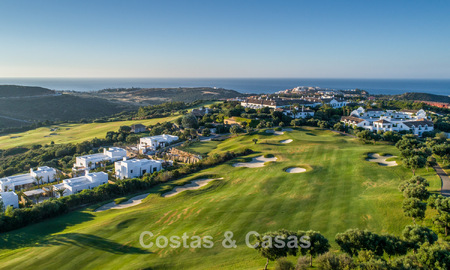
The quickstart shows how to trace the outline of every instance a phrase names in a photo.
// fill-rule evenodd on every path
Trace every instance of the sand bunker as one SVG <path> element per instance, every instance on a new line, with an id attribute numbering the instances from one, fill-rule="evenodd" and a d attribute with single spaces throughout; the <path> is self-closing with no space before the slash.
<path id="1" fill-rule="evenodd" d="M 269 129 L 270 130 L 266 130 L 265 132 L 271 134 L 278 135 L 282 135 L 285 133 L 282 131 L 276 131 Z"/>
<path id="2" fill-rule="evenodd" d="M 162 197 L 170 197 L 178 194 L 186 190 L 193 190 L 198 189 L 206 185 L 210 182 L 214 180 L 222 179 L 224 178 L 218 178 L 214 179 L 201 179 L 195 180 L 185 185 L 177 187 L 176 186 L 173 190 L 166 193 L 162 194 Z"/>
<path id="3" fill-rule="evenodd" d="M 306 169 L 298 167 L 292 167 L 285 170 L 288 173 L 301 173 L 306 172 Z"/>
<path id="4" fill-rule="evenodd" d="M 286 139 L 288 140 L 284 140 L 280 141 L 280 143 L 287 144 L 292 142 L 294 140 L 290 139 Z"/>
<path id="5" fill-rule="evenodd" d="M 132 198 L 127 201 L 117 205 L 115 202 L 112 202 L 104 205 L 95 210 L 94 212 L 100 212 L 112 209 L 122 209 L 131 207 L 139 204 L 143 202 L 141 201 L 146 198 L 149 194 L 149 193 L 145 194 L 144 194 L 136 196 Z"/>
<path id="6" fill-rule="evenodd" d="M 365 159 L 370 162 L 375 162 L 382 166 L 396 166 L 398 165 L 396 161 L 386 161 L 386 159 L 396 157 L 396 156 L 389 155 L 381 156 L 379 154 L 375 154 L 372 153 L 368 154 L 369 158 Z"/>
<path id="7" fill-rule="evenodd" d="M 248 162 L 244 162 L 236 163 L 231 166 L 236 167 L 246 167 L 250 168 L 263 167 L 265 162 L 276 161 L 277 159 L 276 157 L 268 158 L 263 157 L 265 156 L 260 156 L 252 159 L 252 161 Z"/>

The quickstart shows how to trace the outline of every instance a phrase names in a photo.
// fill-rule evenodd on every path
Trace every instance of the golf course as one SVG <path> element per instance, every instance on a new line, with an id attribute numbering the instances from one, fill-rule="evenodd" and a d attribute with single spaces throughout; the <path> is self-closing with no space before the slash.
<path id="1" fill-rule="evenodd" d="M 252 230 L 261 233 L 282 229 L 319 231 L 329 240 L 333 250 L 339 249 L 334 240 L 336 234 L 351 228 L 367 229 L 380 234 L 387 233 L 399 235 L 406 225 L 412 224 L 412 219 L 404 216 L 402 209 L 403 196 L 398 189 L 399 183 L 412 177 L 412 171 L 402 166 L 400 158 L 394 158 L 399 166 L 382 166 L 375 162 L 366 161 L 368 153 L 401 155 L 394 146 L 386 144 L 362 144 L 357 139 L 327 130 L 303 127 L 278 135 L 259 130 L 255 134 L 234 136 L 223 141 L 199 142 L 183 149 L 207 155 L 248 148 L 255 152 L 251 155 L 235 159 L 177 180 L 160 185 L 144 192 L 150 194 L 142 203 L 128 208 L 95 212 L 96 209 L 109 202 L 94 205 L 14 231 L 0 235 L 0 269 L 78 269 L 81 262 L 84 268 L 96 269 L 262 269 L 266 260 L 256 251 L 246 246 L 245 235 Z M 82 134 L 76 133 L 81 125 L 60 126 L 54 137 L 27 137 L 26 131 L 17 142 L 9 136 L 0 137 L 0 149 L 28 140 L 34 143 L 69 142 L 103 136 L 106 131 L 118 129 L 120 125 L 129 125 L 133 122 L 99 126 L 95 130 L 84 123 Z M 182 236 L 184 232 L 189 236 L 213 236 L 214 248 L 160 248 L 156 247 L 144 248 L 139 243 L 140 234 L 145 231 L 153 232 L 154 238 L 146 238 L 146 243 L 155 242 L 156 236 Z M 161 196 L 177 186 L 182 186 L 196 179 L 216 179 L 197 189 L 186 190 L 168 198 Z M 418 169 L 416 174 L 425 177 L 430 183 L 429 191 L 440 190 L 440 181 L 434 170 Z M 223 248 L 222 243 L 225 231 L 231 231 L 236 242 L 236 248 Z M 270 160 L 257 167 L 232 166 L 238 163 L 249 163 L 261 156 Z M 172 120 L 172 118 L 137 121 L 147 125 L 153 123 Z M 305 168 L 303 173 L 287 173 L 287 168 Z M 43 133 L 49 133 L 48 128 L 41 128 Z M 292 255 L 288 260 L 297 261 Z"/>

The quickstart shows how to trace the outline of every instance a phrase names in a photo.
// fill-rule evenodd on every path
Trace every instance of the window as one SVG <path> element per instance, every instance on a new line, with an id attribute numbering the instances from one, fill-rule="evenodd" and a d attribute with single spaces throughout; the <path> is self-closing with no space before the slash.
<path id="1" fill-rule="evenodd" d="M 133 170 L 130 170 L 130 173 L 133 173 Z"/>

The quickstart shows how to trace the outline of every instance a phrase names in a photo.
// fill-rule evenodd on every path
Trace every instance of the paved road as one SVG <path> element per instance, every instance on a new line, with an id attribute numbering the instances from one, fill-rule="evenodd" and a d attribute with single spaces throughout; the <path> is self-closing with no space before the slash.
<path id="1" fill-rule="evenodd" d="M 450 197 L 450 179 L 448 175 L 446 173 L 439 165 L 432 166 L 436 172 L 441 179 L 442 183 L 441 189 L 441 193 L 443 196 Z"/>
<path id="2" fill-rule="evenodd" d="M 31 123 L 30 121 L 19 119 L 6 116 L 4 116 L 0 115 L 0 118 L 3 118 L 16 121 L 27 123 Z"/>

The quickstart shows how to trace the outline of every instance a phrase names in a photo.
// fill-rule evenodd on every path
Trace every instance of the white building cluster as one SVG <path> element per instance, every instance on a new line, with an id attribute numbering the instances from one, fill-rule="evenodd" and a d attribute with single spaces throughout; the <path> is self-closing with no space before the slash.
<path id="1" fill-rule="evenodd" d="M 340 108 L 345 106 L 349 103 L 345 100 L 340 98 L 327 96 L 323 96 L 319 98 L 315 97 L 304 97 L 299 99 L 287 98 L 278 98 L 262 97 L 251 97 L 241 102 L 241 106 L 248 108 L 256 109 L 260 109 L 266 107 L 274 109 L 281 108 L 286 108 L 290 107 L 294 104 L 298 104 L 299 106 L 310 107 L 316 107 L 321 106 L 325 104 L 333 108 Z"/>
<path id="2" fill-rule="evenodd" d="M 126 150 L 118 147 L 112 147 L 108 149 L 104 149 L 103 153 L 92 154 L 76 157 L 76 162 L 74 165 L 73 169 L 76 170 L 92 169 L 97 167 L 99 163 L 104 161 L 108 162 L 112 162 L 123 159 L 127 154 Z"/>
<path id="3" fill-rule="evenodd" d="M 61 184 L 54 185 L 55 190 L 61 189 L 65 189 L 64 196 L 66 196 L 78 193 L 85 189 L 92 189 L 108 182 L 108 174 L 104 172 L 96 172 L 90 173 L 86 171 L 84 176 L 77 177 L 63 180 Z"/>
<path id="4" fill-rule="evenodd" d="M 381 132 L 392 131 L 409 131 L 413 134 L 421 137 L 424 132 L 428 132 L 434 130 L 434 126 L 432 121 L 428 120 L 425 110 L 401 110 L 403 111 L 390 110 L 370 109 L 366 110 L 360 107 L 358 109 L 351 112 L 350 116 L 343 116 L 340 121 L 349 126 L 360 127 L 374 132 L 383 131 Z"/>
<path id="5" fill-rule="evenodd" d="M 42 167 L 38 167 L 37 170 L 30 169 L 30 173 L 26 174 L 16 175 L 3 178 L 0 179 L 0 191 L 2 192 L 19 190 L 28 186 L 30 186 L 37 182 L 38 177 L 42 183 L 47 183 L 55 181 L 56 171 L 55 169 L 47 166 Z"/>

